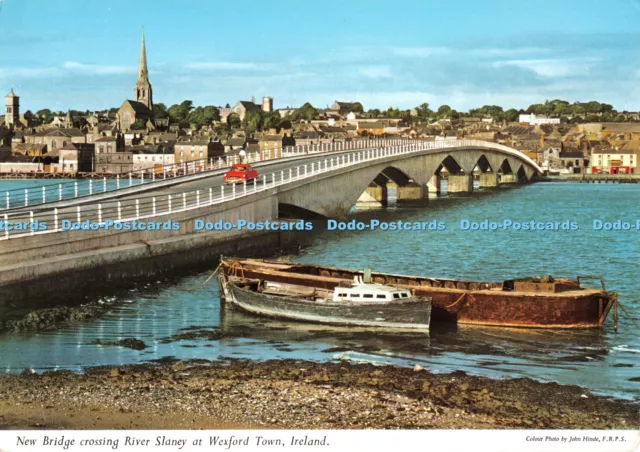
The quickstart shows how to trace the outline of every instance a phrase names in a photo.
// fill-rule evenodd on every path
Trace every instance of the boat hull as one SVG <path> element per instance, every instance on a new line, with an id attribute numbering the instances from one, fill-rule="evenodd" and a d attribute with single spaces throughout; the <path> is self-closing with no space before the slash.
<path id="1" fill-rule="evenodd" d="M 602 326 L 615 301 L 615 293 L 586 288 L 556 293 L 521 292 L 500 290 L 503 284 L 460 281 L 380 273 L 373 272 L 372 282 L 409 289 L 417 296 L 432 298 L 432 316 L 434 322 L 443 323 L 452 322 L 462 325 L 480 325 L 501 327 L 570 329 L 575 328 L 598 328 Z M 352 280 L 356 276 L 362 276 L 364 272 L 337 268 L 246 259 L 235 261 L 235 268 L 222 266 L 224 272 L 233 272 L 240 268 L 246 278 L 268 279 L 275 282 L 318 287 L 332 290 L 343 280 Z"/>
<path id="2" fill-rule="evenodd" d="M 431 304 L 427 301 L 418 300 L 385 302 L 365 303 L 302 300 L 292 297 L 264 294 L 240 287 L 224 275 L 220 275 L 219 280 L 221 288 L 221 293 L 225 302 L 248 312 L 265 316 L 315 323 L 399 330 L 415 330 L 427 332 L 429 328 L 431 309 Z"/>

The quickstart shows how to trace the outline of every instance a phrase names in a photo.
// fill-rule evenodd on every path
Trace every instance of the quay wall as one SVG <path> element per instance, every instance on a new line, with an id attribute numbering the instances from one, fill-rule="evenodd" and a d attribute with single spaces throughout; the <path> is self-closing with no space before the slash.
<path id="1" fill-rule="evenodd" d="M 195 232 L 196 219 L 213 222 L 221 221 L 235 224 L 241 219 L 254 222 L 278 219 L 277 197 L 270 190 L 253 195 L 219 204 L 153 218 L 153 222 L 164 222 L 168 220 L 181 223 L 180 231 L 167 230 L 147 231 L 70 231 L 22 237 L 0 242 L 0 289 L 7 286 L 29 286 L 34 281 L 56 278 L 56 287 L 59 276 L 94 270 L 103 278 L 137 276 L 137 267 L 144 268 L 143 261 L 152 261 L 156 265 L 162 265 L 163 258 L 168 259 L 169 267 L 218 257 L 220 253 L 233 253 L 248 248 L 272 247 L 282 241 L 279 234 L 232 229 L 228 231 Z M 9 293 L 31 293 L 29 289 L 13 287 Z M 8 293 L 0 290 L 0 298 Z M 153 271 L 153 266 L 146 270 L 142 273 Z M 132 262 L 133 266 L 121 265 Z"/>

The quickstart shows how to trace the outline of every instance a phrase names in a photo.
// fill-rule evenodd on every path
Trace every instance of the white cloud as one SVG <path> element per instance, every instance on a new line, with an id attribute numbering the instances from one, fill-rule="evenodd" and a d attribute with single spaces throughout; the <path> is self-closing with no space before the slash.
<path id="1" fill-rule="evenodd" d="M 217 62 L 200 62 L 187 64 L 187 69 L 204 70 L 264 70 L 267 69 L 263 66 L 255 63 L 239 62 L 227 62 L 219 61 Z"/>
<path id="2" fill-rule="evenodd" d="M 515 56 L 535 54 L 546 53 L 551 52 L 551 49 L 540 47 L 516 47 L 512 48 L 482 48 L 472 49 L 467 52 L 470 54 L 476 56 Z"/>
<path id="3" fill-rule="evenodd" d="M 52 68 L 1 68 L 0 73 L 3 77 L 20 78 L 39 78 L 56 76 L 60 75 L 60 69 L 51 67 Z"/>
<path id="4" fill-rule="evenodd" d="M 131 66 L 119 66 L 99 65 L 87 64 L 71 61 L 63 63 L 62 68 L 69 71 L 78 73 L 89 74 L 109 75 L 128 74 L 136 73 L 138 68 Z"/>
<path id="5" fill-rule="evenodd" d="M 34 79 L 43 78 L 60 77 L 76 75 L 110 75 L 133 74 L 137 72 L 137 67 L 115 66 L 109 66 L 86 64 L 72 61 L 64 62 L 61 66 L 26 68 L 22 67 L 10 68 L 0 68 L 0 74 L 5 77 Z"/>
<path id="6" fill-rule="evenodd" d="M 386 66 L 379 66 L 373 65 L 371 66 L 363 66 L 358 69 L 358 73 L 363 76 L 369 78 L 374 79 L 387 78 L 391 78 L 393 75 L 390 67 Z"/>
<path id="7" fill-rule="evenodd" d="M 514 60 L 498 61 L 493 63 L 493 67 L 499 68 L 509 66 L 517 67 L 529 70 L 535 72 L 538 76 L 551 78 L 560 77 L 567 77 L 577 75 L 588 75 L 591 66 L 595 63 L 602 60 L 598 58 L 576 58 L 574 59 L 532 59 Z"/>
<path id="8" fill-rule="evenodd" d="M 430 57 L 436 55 L 445 55 L 451 53 L 452 49 L 445 47 L 395 47 L 391 49 L 391 54 L 402 57 L 421 58 L 425 58 Z"/>

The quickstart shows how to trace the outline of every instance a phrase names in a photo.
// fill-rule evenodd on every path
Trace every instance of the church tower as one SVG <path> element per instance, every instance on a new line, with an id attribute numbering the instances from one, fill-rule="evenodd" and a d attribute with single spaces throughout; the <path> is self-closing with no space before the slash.
<path id="1" fill-rule="evenodd" d="M 135 87 L 134 100 L 143 104 L 151 111 L 153 105 L 152 98 L 152 88 L 148 78 L 148 74 L 144 30 L 142 32 L 141 49 L 138 73 L 138 78 Z"/>
<path id="2" fill-rule="evenodd" d="M 18 124 L 20 119 L 19 106 L 19 97 L 14 92 L 12 88 L 10 92 L 5 98 L 5 109 L 6 113 L 5 118 L 5 125 L 10 126 L 14 126 Z"/>

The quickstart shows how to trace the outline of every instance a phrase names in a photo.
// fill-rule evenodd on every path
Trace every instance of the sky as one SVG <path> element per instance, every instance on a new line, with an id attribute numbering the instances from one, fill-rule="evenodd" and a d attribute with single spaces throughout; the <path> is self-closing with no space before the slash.
<path id="1" fill-rule="evenodd" d="M 573 102 L 595 100 L 612 104 L 618 110 L 640 110 L 640 0 L 487 1 L 373 0 L 325 0 L 318 2 L 295 0 L 248 1 L 188 0 L 0 0 L 0 92 L 13 88 L 21 98 L 21 110 L 94 110 L 120 106 L 125 99 L 132 98 L 139 56 L 141 29 L 145 30 L 150 77 L 155 102 L 170 105 L 189 98 L 196 105 L 233 105 L 238 101 L 273 96 L 275 108 L 296 107 L 308 101 L 320 109 L 337 101 L 360 101 L 366 108 L 411 108 L 426 101 L 433 108 L 445 103 L 461 111 L 492 103 L 506 108 L 526 108 L 531 104 L 558 98 Z"/>

